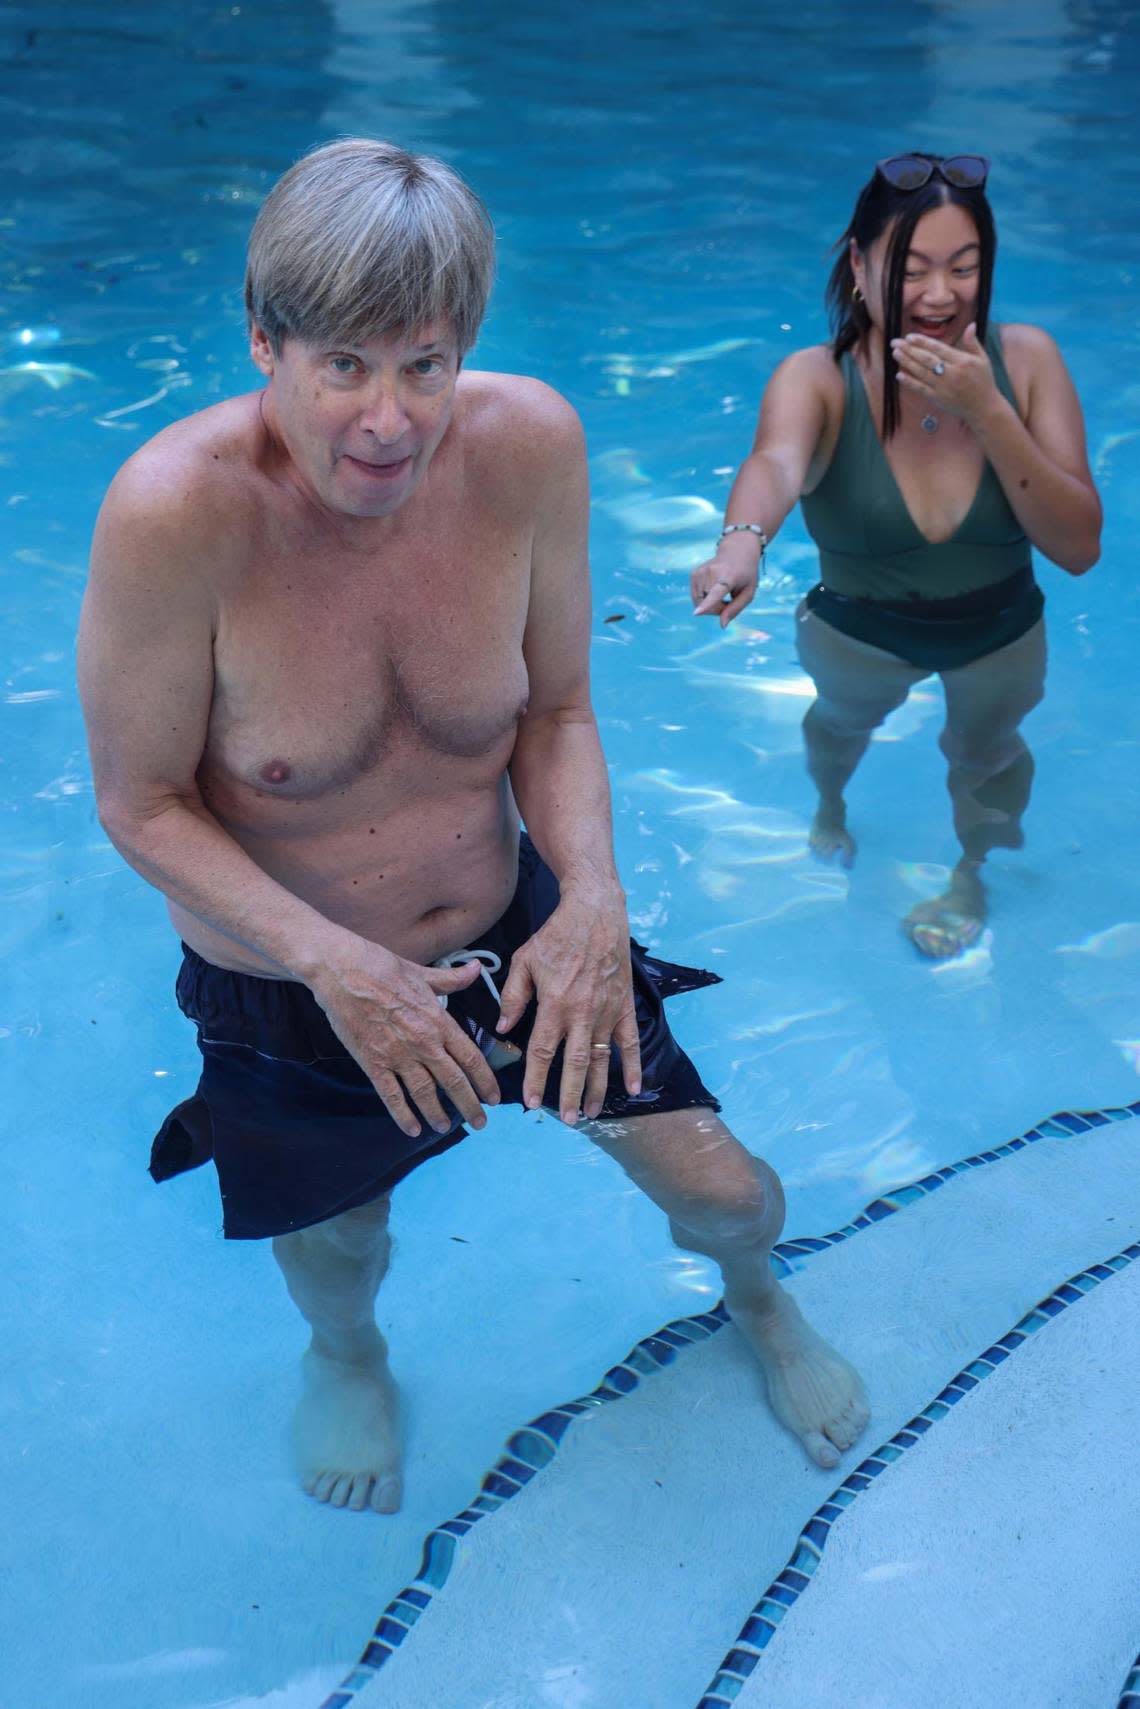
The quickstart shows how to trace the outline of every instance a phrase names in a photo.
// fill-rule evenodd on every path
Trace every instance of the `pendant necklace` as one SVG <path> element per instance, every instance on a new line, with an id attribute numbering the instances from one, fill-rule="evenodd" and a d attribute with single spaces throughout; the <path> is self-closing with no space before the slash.
<path id="1" fill-rule="evenodd" d="M 929 411 L 922 419 L 920 424 L 923 431 L 928 434 L 933 434 L 938 431 L 940 424 L 940 418 Z"/>

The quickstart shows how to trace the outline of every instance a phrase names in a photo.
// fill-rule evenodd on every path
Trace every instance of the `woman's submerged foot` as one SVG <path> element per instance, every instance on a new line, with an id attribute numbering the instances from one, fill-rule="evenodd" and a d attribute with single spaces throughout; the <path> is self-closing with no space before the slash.
<path id="1" fill-rule="evenodd" d="M 368 1507 L 383 1514 L 397 1511 L 402 1497 L 401 1446 L 398 1390 L 389 1370 L 383 1341 L 377 1336 L 377 1345 L 363 1356 L 342 1361 L 310 1348 L 302 1358 L 304 1389 L 293 1422 L 293 1451 L 304 1490 L 321 1502 L 358 1511 Z"/>
<path id="2" fill-rule="evenodd" d="M 855 1369 L 808 1325 L 794 1300 L 778 1290 L 769 1306 L 734 1309 L 726 1300 L 731 1318 L 750 1344 L 764 1371 L 770 1404 L 778 1421 L 800 1438 L 809 1456 L 817 1465 L 830 1470 L 862 1433 L 870 1416 L 864 1385 Z"/>
<path id="3" fill-rule="evenodd" d="M 948 959 L 963 952 L 977 940 L 984 927 L 987 913 L 985 893 L 977 867 L 964 864 L 955 869 L 947 890 L 943 895 L 915 905 L 904 919 L 903 930 L 920 951 L 933 959 Z"/>
<path id="4" fill-rule="evenodd" d="M 856 854 L 856 844 L 846 825 L 846 809 L 843 801 L 826 801 L 821 799 L 809 831 L 809 847 L 814 856 L 823 863 L 852 869 Z"/>

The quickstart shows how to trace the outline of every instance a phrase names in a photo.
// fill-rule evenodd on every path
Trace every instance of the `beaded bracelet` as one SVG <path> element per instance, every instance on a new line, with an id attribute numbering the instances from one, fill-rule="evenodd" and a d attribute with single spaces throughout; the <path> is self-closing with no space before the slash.
<path id="1" fill-rule="evenodd" d="M 760 540 L 762 550 L 768 545 L 768 536 L 760 524 L 750 522 L 728 524 L 721 530 L 720 539 L 731 533 L 742 531 L 748 531 L 754 533 Z"/>

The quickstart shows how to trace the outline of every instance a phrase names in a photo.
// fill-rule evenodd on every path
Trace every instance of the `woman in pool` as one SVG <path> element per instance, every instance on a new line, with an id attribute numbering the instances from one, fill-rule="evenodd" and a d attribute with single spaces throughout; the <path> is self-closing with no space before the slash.
<path id="1" fill-rule="evenodd" d="M 1085 573 L 1098 558 L 1101 508 L 1089 470 L 1080 403 L 1051 336 L 1032 325 L 994 325 L 988 318 L 997 235 L 984 188 L 989 163 L 980 156 L 907 154 L 881 162 L 860 194 L 827 289 L 833 340 L 792 354 L 778 367 L 765 390 L 754 444 L 733 485 L 717 552 L 690 579 L 696 612 L 730 623 L 754 598 L 763 551 L 797 500 L 820 552 L 821 579 L 797 609 L 798 651 L 818 695 L 803 721 L 808 768 L 820 794 L 809 840 L 817 856 L 851 866 L 856 846 L 846 823 L 844 790 L 874 731 L 920 680 L 936 672 L 944 684 L 947 712 L 941 739 L 961 856 L 945 893 L 912 909 L 903 925 L 917 947 L 934 958 L 955 955 L 978 937 L 987 912 L 980 868 L 993 847 L 1020 847 L 1034 764 L 1018 726 L 1043 695 L 1046 656 L 1042 596 L 1031 567 L 1031 545 L 1073 576 Z"/>

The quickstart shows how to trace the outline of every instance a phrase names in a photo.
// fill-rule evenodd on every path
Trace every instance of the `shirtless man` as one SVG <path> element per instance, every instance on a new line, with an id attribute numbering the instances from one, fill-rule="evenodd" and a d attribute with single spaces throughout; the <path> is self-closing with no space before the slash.
<path id="1" fill-rule="evenodd" d="M 101 821 L 121 854 L 165 895 L 186 948 L 178 1001 L 197 1023 L 204 1068 L 199 1090 L 163 1124 L 151 1164 L 157 1179 L 214 1156 L 228 1237 L 270 1237 L 290 1293 L 313 1330 L 294 1436 L 304 1488 L 332 1505 L 393 1511 L 401 1500 L 398 1401 L 372 1307 L 388 1262 L 388 1194 L 409 1170 L 486 1123 L 485 1105 L 546 1105 L 606 1149 L 669 1216 L 674 1240 L 721 1265 L 729 1310 L 761 1360 L 773 1409 L 821 1466 L 833 1466 L 867 1421 L 860 1379 L 805 1323 L 768 1266 L 784 1215 L 779 1179 L 731 1135 L 662 1017 L 663 965 L 630 944 L 623 895 L 614 866 L 607 776 L 589 698 L 588 499 L 582 429 L 565 400 L 535 380 L 459 370 L 481 321 L 493 271 L 493 239 L 483 206 L 442 163 L 362 138 L 322 147 L 291 168 L 270 194 L 251 235 L 247 289 L 253 361 L 268 383 L 161 431 L 117 475 L 100 514 L 80 638 L 80 672 Z M 671 988 L 692 988 L 703 976 L 672 969 Z"/>

